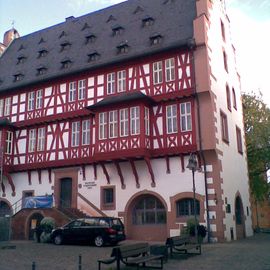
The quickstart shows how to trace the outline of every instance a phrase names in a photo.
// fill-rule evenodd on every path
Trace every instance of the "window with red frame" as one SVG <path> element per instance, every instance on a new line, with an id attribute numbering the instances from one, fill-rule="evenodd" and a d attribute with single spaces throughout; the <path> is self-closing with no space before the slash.
<path id="1" fill-rule="evenodd" d="M 243 149 L 242 140 L 242 136 L 241 131 L 239 127 L 236 127 L 236 132 L 237 144 L 238 152 L 241 154 L 243 154 Z"/>
<path id="2" fill-rule="evenodd" d="M 227 115 L 221 111 L 220 113 L 221 121 L 221 130 L 222 140 L 227 143 L 229 143 L 229 139 L 228 126 Z"/>

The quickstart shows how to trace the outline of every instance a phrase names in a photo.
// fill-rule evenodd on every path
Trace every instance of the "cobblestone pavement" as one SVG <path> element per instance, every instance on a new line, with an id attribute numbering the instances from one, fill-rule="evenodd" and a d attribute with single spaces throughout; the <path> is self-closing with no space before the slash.
<path id="1" fill-rule="evenodd" d="M 78 263 L 80 254 L 82 257 L 82 266 L 81 270 L 98 270 L 97 259 L 109 257 L 112 247 L 108 247 L 98 248 L 91 246 L 68 245 L 58 246 L 51 244 L 41 244 L 30 241 L 16 241 L 8 243 L 11 246 L 16 246 L 16 249 L 3 249 L 4 243 L 0 243 L 0 270 L 31 270 L 33 260 L 36 264 L 36 270 L 79 270 Z M 185 259 L 179 257 L 169 260 L 164 266 L 164 270 L 256 270 L 270 270 L 270 234 L 256 234 L 255 236 L 243 240 L 220 244 L 204 244 L 202 248 L 202 255 L 191 256 Z M 101 270 L 114 270 L 116 265 L 108 266 L 103 265 Z M 130 267 L 121 267 L 122 270 L 135 269 Z"/>

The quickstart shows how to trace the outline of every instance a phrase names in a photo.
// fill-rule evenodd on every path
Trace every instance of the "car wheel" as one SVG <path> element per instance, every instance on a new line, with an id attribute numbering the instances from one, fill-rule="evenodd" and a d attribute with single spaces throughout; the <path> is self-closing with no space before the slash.
<path id="1" fill-rule="evenodd" d="M 59 245 L 61 245 L 63 241 L 63 239 L 61 235 L 56 235 L 54 238 L 54 244 Z"/>
<path id="2" fill-rule="evenodd" d="M 94 240 L 95 246 L 100 247 L 104 245 L 104 241 L 102 236 L 97 236 Z"/>

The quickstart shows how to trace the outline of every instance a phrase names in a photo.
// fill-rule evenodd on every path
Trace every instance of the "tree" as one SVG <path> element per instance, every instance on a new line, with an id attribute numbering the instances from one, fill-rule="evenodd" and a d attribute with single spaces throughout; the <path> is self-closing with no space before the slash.
<path id="1" fill-rule="evenodd" d="M 243 104 L 243 109 L 245 130 L 247 151 L 247 156 L 249 172 L 251 193 L 256 202 L 262 202 L 269 194 L 269 185 L 267 182 L 267 172 L 270 168 L 270 110 L 262 100 L 262 94 L 257 95 L 254 93 L 249 94 L 242 94 Z"/>

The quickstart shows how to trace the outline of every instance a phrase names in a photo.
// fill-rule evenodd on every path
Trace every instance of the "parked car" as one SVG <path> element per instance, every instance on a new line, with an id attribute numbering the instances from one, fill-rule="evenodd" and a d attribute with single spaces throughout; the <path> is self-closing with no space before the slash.
<path id="1" fill-rule="evenodd" d="M 67 224 L 62 227 L 56 229 L 52 231 L 51 236 L 52 242 L 57 245 L 61 245 L 63 243 L 86 243 L 93 244 L 98 247 L 100 247 L 106 244 L 115 244 L 126 239 L 124 228 L 123 224 L 119 218 L 107 217 L 90 217 L 88 218 L 83 218 L 74 220 Z"/>

